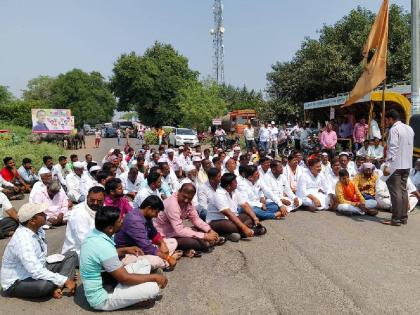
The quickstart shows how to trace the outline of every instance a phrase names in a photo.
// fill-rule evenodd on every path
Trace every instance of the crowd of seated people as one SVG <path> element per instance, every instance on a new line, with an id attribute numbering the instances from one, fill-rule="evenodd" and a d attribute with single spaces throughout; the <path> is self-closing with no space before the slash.
<path id="1" fill-rule="evenodd" d="M 347 151 L 332 153 L 332 149 L 316 150 L 305 156 L 298 149 L 285 156 L 273 156 L 250 145 L 247 152 L 235 147 L 228 153 L 217 147 L 212 150 L 185 146 L 177 148 L 160 146 L 157 150 L 146 145 L 137 151 L 128 146 L 123 150 L 111 149 L 100 162 L 94 161 L 89 153 L 82 162 L 73 153 L 69 160 L 63 156 L 58 157 L 57 165 L 51 156 L 43 157 L 43 166 L 36 173 L 29 158 L 23 159 L 21 167 L 17 167 L 12 157 L 5 157 L 0 179 L 0 238 L 12 237 L 5 249 L 1 271 L 1 285 L 5 295 L 26 298 L 49 296 L 61 299 L 64 289 L 75 292 L 75 275 L 78 267 L 88 303 L 96 310 L 114 310 L 155 299 L 168 281 L 162 272 L 175 269 L 181 257 L 199 257 L 230 241 L 234 242 L 264 235 L 267 231 L 263 220 L 284 220 L 293 212 L 301 210 L 314 212 L 328 210 L 347 215 L 376 215 L 379 210 L 390 211 L 391 199 L 383 174 L 384 149 L 378 137 L 368 141 L 360 142 L 356 154 Z M 47 245 L 44 230 L 66 224 L 64 243 L 60 254 L 47 256 Z M 411 211 L 417 205 L 419 197 L 420 160 L 410 172 L 407 190 Z M 29 202 L 16 210 L 9 200 L 19 199 L 25 193 L 29 193 Z"/>

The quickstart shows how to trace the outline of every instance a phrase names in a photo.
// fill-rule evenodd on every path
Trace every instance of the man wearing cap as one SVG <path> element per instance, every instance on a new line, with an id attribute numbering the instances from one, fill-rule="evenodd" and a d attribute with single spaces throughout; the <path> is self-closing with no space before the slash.
<path id="1" fill-rule="evenodd" d="M 353 180 L 354 183 L 358 188 L 360 192 L 366 200 L 375 200 L 375 189 L 378 178 L 374 173 L 375 167 L 372 163 L 368 162 L 362 165 L 359 173 Z"/>
<path id="2" fill-rule="evenodd" d="M 0 239 L 2 239 L 11 236 L 18 227 L 18 216 L 16 211 L 5 194 L 0 191 Z"/>
<path id="3" fill-rule="evenodd" d="M 47 225 L 59 226 L 66 223 L 67 219 L 68 210 L 68 199 L 58 180 L 52 180 L 48 185 L 33 197 L 33 203 L 40 204 L 45 204 L 49 207 L 45 211 L 47 218 Z"/>
<path id="4" fill-rule="evenodd" d="M 77 161 L 73 163 L 74 172 L 68 174 L 66 178 L 67 194 L 69 198 L 72 202 L 79 203 L 84 201 L 86 196 L 83 193 L 82 189 L 84 184 L 87 180 L 87 176 L 84 172 L 84 166 L 82 162 Z"/>
<path id="5" fill-rule="evenodd" d="M 32 188 L 31 192 L 29 195 L 29 201 L 30 203 L 34 203 L 34 199 L 36 195 L 40 194 L 47 186 L 52 180 L 52 174 L 49 170 L 45 168 L 45 169 L 39 171 L 40 181 L 36 182 Z"/>
<path id="6" fill-rule="evenodd" d="M 73 280 L 75 276 L 75 268 L 78 262 L 77 254 L 73 251 L 67 252 L 62 256 L 56 257 L 54 261 L 48 262 L 47 254 L 48 250 L 45 240 L 45 233 L 41 228 L 46 222 L 46 216 L 45 212 L 48 206 L 41 204 L 31 204 L 27 203 L 20 208 L 18 214 L 20 225 L 7 245 L 3 256 L 1 272 L 1 286 L 6 296 L 22 298 L 38 298 L 51 296 L 58 299 L 64 295 L 62 289 L 65 288 L 73 295 L 77 286 Z"/>
<path id="7" fill-rule="evenodd" d="M 104 205 L 105 193 L 105 189 L 97 186 L 91 188 L 88 193 L 87 197 L 85 201 L 73 207 L 68 219 L 62 253 L 69 251 L 76 251 L 79 256 L 81 245 L 87 235 L 95 226 L 95 215 L 97 210 Z"/>

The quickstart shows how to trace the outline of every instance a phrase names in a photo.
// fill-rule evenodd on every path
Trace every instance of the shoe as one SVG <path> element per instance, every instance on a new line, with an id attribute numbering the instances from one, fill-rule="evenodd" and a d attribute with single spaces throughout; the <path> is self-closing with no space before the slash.
<path id="1" fill-rule="evenodd" d="M 388 221 L 383 221 L 382 224 L 393 226 L 400 226 L 401 224 L 401 223 L 397 221 L 387 220 Z"/>
<path id="2" fill-rule="evenodd" d="M 241 235 L 238 233 L 233 233 L 229 234 L 226 238 L 228 238 L 226 239 L 232 242 L 237 242 L 241 239 Z"/>
<path id="3" fill-rule="evenodd" d="M 220 246 L 226 243 L 226 241 L 227 241 L 225 237 L 219 237 L 215 244 L 215 246 Z"/>
<path id="4" fill-rule="evenodd" d="M 368 215 L 372 216 L 376 216 L 378 214 L 378 210 L 374 209 L 367 209 L 365 213 Z"/>
<path id="5" fill-rule="evenodd" d="M 401 219 L 400 222 L 401 224 L 406 225 L 408 221 L 408 219 Z"/>
<path id="6" fill-rule="evenodd" d="M 252 229 L 254 232 L 254 236 L 260 236 L 266 234 L 267 230 L 266 228 L 259 223 L 252 228 Z"/>

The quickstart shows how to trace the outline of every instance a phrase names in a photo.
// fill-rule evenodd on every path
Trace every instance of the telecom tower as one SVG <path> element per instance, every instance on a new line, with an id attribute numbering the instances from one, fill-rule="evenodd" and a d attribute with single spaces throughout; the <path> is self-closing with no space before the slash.
<path id="1" fill-rule="evenodd" d="M 213 12 L 214 14 L 214 28 L 210 32 L 213 37 L 213 46 L 214 50 L 213 63 L 214 77 L 217 83 L 224 84 L 224 35 L 225 29 L 223 25 L 223 5 L 222 0 L 214 0 Z"/>

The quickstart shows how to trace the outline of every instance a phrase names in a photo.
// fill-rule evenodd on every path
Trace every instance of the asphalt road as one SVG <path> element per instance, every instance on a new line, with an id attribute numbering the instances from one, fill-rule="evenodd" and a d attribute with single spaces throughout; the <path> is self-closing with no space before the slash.
<path id="1" fill-rule="evenodd" d="M 146 314 L 420 314 L 420 300 L 417 295 L 420 288 L 420 216 L 415 212 L 411 215 L 407 226 L 393 227 L 382 225 L 381 220 L 389 217 L 390 213 L 380 213 L 378 218 L 341 216 L 331 212 L 310 213 L 301 211 L 291 214 L 286 220 L 264 222 L 269 231 L 265 236 L 237 243 L 229 243 L 200 258 L 182 258 L 174 271 L 166 274 L 170 282 L 163 292 L 163 298 L 152 308 L 139 310 Z M 0 297 L 0 314 L 85 314 L 93 312 L 88 306 L 80 286 L 75 297 L 37 302 Z M 61 250 L 65 227 L 47 231 L 49 250 L 52 254 Z M 110 147 L 115 147 L 116 139 L 106 139 L 99 150 L 92 149 L 92 139 L 89 139 L 89 149 L 78 151 L 80 155 L 90 152 L 99 161 Z M 118 312 L 131 315 L 139 312 L 138 307 Z M 0 253 L 4 250 L 7 240 L 0 240 Z"/>

